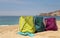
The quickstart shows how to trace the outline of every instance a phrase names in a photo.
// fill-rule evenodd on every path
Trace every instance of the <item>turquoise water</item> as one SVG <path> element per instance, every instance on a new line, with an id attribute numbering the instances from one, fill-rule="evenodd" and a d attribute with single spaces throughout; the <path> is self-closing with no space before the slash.
<path id="1" fill-rule="evenodd" d="M 0 16 L 0 25 L 11 25 L 18 24 L 19 18 L 19 16 Z"/>
<path id="2" fill-rule="evenodd" d="M 0 25 L 13 25 L 18 24 L 19 20 L 19 16 L 0 16 Z M 60 20 L 60 16 L 55 16 L 56 20 Z M 48 16 L 43 16 L 46 17 Z M 48 17 L 50 17 L 49 15 Z"/>

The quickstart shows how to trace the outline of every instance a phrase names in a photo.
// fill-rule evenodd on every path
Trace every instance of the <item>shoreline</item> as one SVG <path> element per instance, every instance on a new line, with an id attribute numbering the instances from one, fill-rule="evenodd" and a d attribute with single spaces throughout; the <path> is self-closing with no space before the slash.
<path id="1" fill-rule="evenodd" d="M 1 26 L 15 26 L 19 24 L 14 24 L 12 25 L 0 25 Z"/>

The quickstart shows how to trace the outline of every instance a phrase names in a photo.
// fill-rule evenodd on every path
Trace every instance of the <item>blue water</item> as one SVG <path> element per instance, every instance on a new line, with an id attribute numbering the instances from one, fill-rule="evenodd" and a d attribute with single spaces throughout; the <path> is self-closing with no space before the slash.
<path id="1" fill-rule="evenodd" d="M 0 16 L 0 25 L 13 25 L 18 24 L 19 20 L 19 16 Z M 56 20 L 60 20 L 60 16 L 55 16 Z M 45 15 L 44 17 L 46 17 Z M 49 15 L 48 17 L 50 17 Z"/>
<path id="2" fill-rule="evenodd" d="M 19 18 L 19 16 L 0 16 L 0 25 L 11 25 L 18 24 Z"/>

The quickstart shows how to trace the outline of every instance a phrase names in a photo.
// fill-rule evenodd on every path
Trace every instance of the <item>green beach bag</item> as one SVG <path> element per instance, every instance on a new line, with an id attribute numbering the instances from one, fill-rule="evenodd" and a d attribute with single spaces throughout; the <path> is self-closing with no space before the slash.
<path id="1" fill-rule="evenodd" d="M 41 32 L 45 31 L 45 27 L 43 23 L 43 17 L 39 16 L 35 16 L 35 22 L 36 32 Z"/>

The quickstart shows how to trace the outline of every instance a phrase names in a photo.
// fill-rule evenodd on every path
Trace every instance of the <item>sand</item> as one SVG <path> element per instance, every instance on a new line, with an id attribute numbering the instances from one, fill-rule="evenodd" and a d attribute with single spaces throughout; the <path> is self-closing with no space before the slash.
<path id="1" fill-rule="evenodd" d="M 19 29 L 18 30 L 18 25 L 10 26 L 0 26 L 0 38 L 60 38 L 60 21 L 56 21 L 58 27 L 58 31 L 48 31 L 36 33 L 34 37 L 24 36 L 17 34 L 17 33 Z"/>

